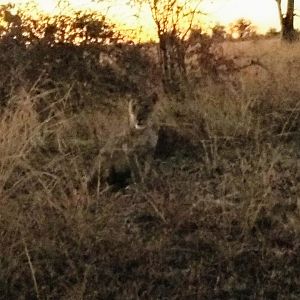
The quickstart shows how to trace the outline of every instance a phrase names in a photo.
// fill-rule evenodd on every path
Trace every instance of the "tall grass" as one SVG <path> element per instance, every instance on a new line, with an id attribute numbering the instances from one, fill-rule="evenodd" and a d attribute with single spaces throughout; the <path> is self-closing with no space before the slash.
<path id="1" fill-rule="evenodd" d="M 18 174 L 15 174 L 16 170 L 22 172 L 22 168 L 26 170 L 28 166 L 27 163 L 28 157 L 38 141 L 40 136 L 42 127 L 37 113 L 34 108 L 34 104 L 29 95 L 24 94 L 23 93 L 15 104 L 13 103 L 4 111 L 1 117 L 0 128 L 0 133 L 1 137 L 0 144 L 0 174 L 1 179 L 0 188 L 0 193 L 2 201 L 7 198 L 10 193 L 26 183 L 27 177 L 18 176 Z M 9 192 L 6 190 L 9 184 Z"/>
<path id="2" fill-rule="evenodd" d="M 155 159 L 155 172 L 140 184 L 132 184 L 126 189 L 112 193 L 104 191 L 97 196 L 87 189 L 86 181 L 99 149 L 106 141 L 119 133 L 126 125 L 125 97 L 112 96 L 111 103 L 122 103 L 111 112 L 103 110 L 103 105 L 96 110 L 87 109 L 74 113 L 52 104 L 46 115 L 41 114 L 40 103 L 53 96 L 48 91 L 38 92 L 32 90 L 14 94 L 1 114 L 0 135 L 0 299 L 284 299 L 298 299 L 300 295 L 299 269 L 300 233 L 299 198 L 300 192 L 299 175 L 299 109 L 300 89 L 296 74 L 300 75 L 298 45 L 294 49 L 276 48 L 255 44 L 243 51 L 244 56 L 258 55 L 255 47 L 266 47 L 264 55 L 260 57 L 266 67 L 256 71 L 267 72 L 264 81 L 259 82 L 247 73 L 240 75 L 241 86 L 234 91 L 230 82 L 203 87 L 195 86 L 192 95 L 183 103 L 161 101 L 160 122 L 172 127 L 173 139 L 168 139 L 171 155 Z M 51 103 L 60 103 L 64 100 L 54 93 Z"/>

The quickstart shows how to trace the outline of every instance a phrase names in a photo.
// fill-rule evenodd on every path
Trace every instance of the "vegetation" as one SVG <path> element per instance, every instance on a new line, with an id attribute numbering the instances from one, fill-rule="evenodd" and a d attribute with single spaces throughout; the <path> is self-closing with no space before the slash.
<path id="1" fill-rule="evenodd" d="M 243 39 L 241 40 L 252 38 L 256 36 L 256 30 L 255 26 L 251 23 L 251 21 L 241 18 L 231 25 L 230 30 L 231 35 L 240 40 Z"/>
<path id="2" fill-rule="evenodd" d="M 297 39 L 297 35 L 294 26 L 295 6 L 295 1 L 293 0 L 288 0 L 287 3 L 286 11 L 284 14 L 284 10 L 282 8 L 282 1 L 280 0 L 275 0 L 277 3 L 280 21 L 281 27 L 281 36 L 283 41 L 292 42 L 296 40 Z"/>
<path id="3" fill-rule="evenodd" d="M 299 204 L 300 186 L 299 162 L 300 138 L 299 90 L 300 60 L 299 44 L 283 45 L 276 39 L 234 42 L 215 40 L 196 30 L 185 45 L 187 50 L 186 65 L 187 78 L 182 84 L 186 95 L 164 95 L 161 70 L 154 53 L 156 44 L 136 45 L 124 42 L 107 19 L 104 26 L 85 16 L 80 28 L 80 37 L 70 41 L 71 35 L 61 40 L 63 25 L 48 27 L 36 34 L 25 26 L 25 19 L 4 8 L 11 15 L 1 36 L 0 51 L 1 70 L 0 175 L 0 299 L 299 299 L 300 295 L 300 208 Z M 126 188 L 109 193 L 103 185 L 97 194 L 87 189 L 87 179 L 100 148 L 127 125 L 127 99 L 155 89 L 160 97 L 159 122 L 162 128 L 158 144 L 153 171 L 142 183 L 131 184 Z M 97 37 L 88 34 L 90 21 L 96 26 Z M 78 17 L 67 20 L 77 25 Z M 109 38 L 99 38 L 105 32 L 109 32 Z M 200 51 L 195 50 L 200 40 Z"/>

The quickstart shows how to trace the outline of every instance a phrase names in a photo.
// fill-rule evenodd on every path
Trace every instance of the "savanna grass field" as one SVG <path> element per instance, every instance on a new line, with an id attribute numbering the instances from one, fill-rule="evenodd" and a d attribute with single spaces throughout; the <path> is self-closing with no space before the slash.
<path id="1" fill-rule="evenodd" d="M 42 44 L 33 48 L 16 45 L 8 38 L 2 42 L 0 57 L 1 62 L 0 173 L 0 299 L 287 299 L 300 299 L 300 58 L 300 44 L 284 45 L 277 38 L 248 41 L 228 41 L 218 45 L 224 59 L 233 60 L 238 68 L 229 71 L 218 81 L 209 78 L 209 74 L 194 67 L 184 97 L 180 99 L 166 95 L 161 87 L 156 61 L 150 53 L 155 53 L 155 45 L 122 45 L 111 47 L 94 48 L 65 45 L 49 48 Z M 127 101 L 146 91 L 157 90 L 159 97 L 157 117 L 162 127 L 170 128 L 167 140 L 161 140 L 154 161 L 153 171 L 141 181 L 116 191 L 108 191 L 104 185 L 96 192 L 87 188 L 87 180 L 100 148 L 127 126 Z"/>

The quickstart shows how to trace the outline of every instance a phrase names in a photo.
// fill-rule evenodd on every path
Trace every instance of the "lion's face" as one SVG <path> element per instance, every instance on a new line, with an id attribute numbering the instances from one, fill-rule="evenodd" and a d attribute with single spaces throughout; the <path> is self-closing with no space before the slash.
<path id="1" fill-rule="evenodd" d="M 154 93 L 149 96 L 143 97 L 136 99 L 134 99 L 130 100 L 129 105 L 129 110 L 130 126 L 133 128 L 137 129 L 137 130 L 146 128 L 149 120 L 154 110 L 155 105 L 158 99 L 158 97 L 156 93 Z"/>

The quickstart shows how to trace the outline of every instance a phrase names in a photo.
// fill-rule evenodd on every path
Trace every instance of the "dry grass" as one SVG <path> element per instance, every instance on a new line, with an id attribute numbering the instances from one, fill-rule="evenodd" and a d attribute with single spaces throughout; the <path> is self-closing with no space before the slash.
<path id="1" fill-rule="evenodd" d="M 299 44 L 294 49 L 269 47 L 258 42 L 243 50 L 246 56 L 257 56 L 257 49 L 265 48 L 260 58 L 268 69 L 265 81 L 260 83 L 246 73 L 243 84 L 235 91 L 226 84 L 201 88 L 195 87 L 194 95 L 183 104 L 164 104 L 161 118 L 174 126 L 176 132 L 192 142 L 184 145 L 175 141 L 169 145 L 176 150 L 170 157 L 157 160 L 154 174 L 144 182 L 114 193 L 101 193 L 98 198 L 87 190 L 86 179 L 98 150 L 108 138 L 124 127 L 117 125 L 120 119 L 125 124 L 123 105 L 112 113 L 86 110 L 76 114 L 67 113 L 57 108 L 47 117 L 41 119 L 37 110 L 38 96 L 32 91 L 17 95 L 1 115 L 0 134 L 0 299 L 299 299 L 300 295 L 300 214 L 300 175 L 299 171 L 300 125 L 299 109 L 300 87 Z M 243 46 L 235 43 L 230 51 Z"/>

